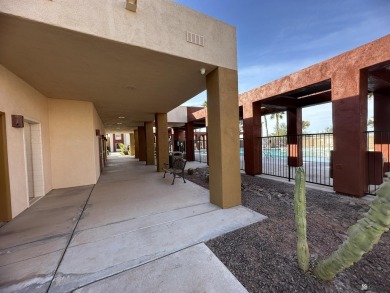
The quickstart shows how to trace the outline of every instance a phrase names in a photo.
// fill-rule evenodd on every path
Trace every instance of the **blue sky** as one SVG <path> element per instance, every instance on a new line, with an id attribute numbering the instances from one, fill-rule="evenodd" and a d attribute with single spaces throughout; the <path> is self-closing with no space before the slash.
<path id="1" fill-rule="evenodd" d="M 274 80 L 357 47 L 386 35 L 390 33 L 390 0 L 328 0 L 260 1 L 250 0 L 246 1 L 218 0 L 174 0 L 193 9 L 230 24 L 237 28 L 239 91 L 241 93 L 260 86 Z M 331 125 L 331 105 L 323 105 L 304 109 L 302 118 L 311 122 L 310 132 L 318 132 Z M 186 103 L 186 105 L 200 105 L 207 97 L 203 93 Z"/>

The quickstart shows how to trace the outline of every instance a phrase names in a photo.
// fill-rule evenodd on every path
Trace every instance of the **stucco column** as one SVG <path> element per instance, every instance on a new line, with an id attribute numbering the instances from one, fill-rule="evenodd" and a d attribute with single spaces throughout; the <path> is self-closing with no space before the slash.
<path id="1" fill-rule="evenodd" d="M 141 126 L 143 127 L 138 127 L 138 132 L 139 150 L 139 161 L 146 161 L 146 136 L 145 127 Z"/>
<path id="2" fill-rule="evenodd" d="M 205 127 L 206 129 L 205 139 L 204 141 L 206 145 L 207 155 L 207 165 L 209 165 L 209 152 L 208 135 L 208 112 L 206 107 Z"/>
<path id="3" fill-rule="evenodd" d="M 205 139 L 204 141 L 206 145 L 207 155 L 207 165 L 209 165 L 209 150 L 208 135 L 208 126 L 206 126 L 206 132 Z"/>
<path id="4" fill-rule="evenodd" d="M 130 137 L 130 148 L 129 146 L 130 155 L 133 156 L 135 155 L 135 137 L 134 133 L 129 133 Z"/>
<path id="5" fill-rule="evenodd" d="M 136 130 L 134 130 L 134 144 L 135 142 L 134 148 L 134 152 L 135 158 L 139 158 L 139 142 L 138 129 Z"/>
<path id="6" fill-rule="evenodd" d="M 261 174 L 262 170 L 261 141 L 261 105 L 258 103 L 253 103 L 249 101 L 243 105 L 243 119 L 244 141 L 244 150 L 245 170 L 246 174 L 250 175 L 254 175 Z"/>
<path id="7" fill-rule="evenodd" d="M 185 124 L 185 128 L 186 146 L 186 160 L 189 161 L 194 161 L 194 129 L 193 122 L 189 122 Z"/>
<path id="8" fill-rule="evenodd" d="M 388 131 L 390 130 L 390 94 L 389 90 L 386 94 L 385 92 L 381 93 L 375 92 L 374 95 L 374 130 L 376 131 L 374 135 L 374 139 L 375 151 L 382 152 L 382 156 L 384 160 L 384 171 L 387 172 L 390 170 L 390 151 L 389 147 L 390 141 L 390 136 Z"/>
<path id="9" fill-rule="evenodd" d="M 168 136 L 167 127 L 168 129 L 167 114 L 165 113 L 157 113 L 159 114 L 155 114 L 156 130 L 156 134 L 157 138 L 156 143 L 157 165 L 157 170 L 158 172 L 162 172 L 164 167 L 164 164 L 168 164 L 169 162 L 169 157 Z"/>
<path id="10" fill-rule="evenodd" d="M 239 119 L 237 71 L 223 68 L 218 68 L 207 75 L 206 79 L 207 93 L 208 117 L 208 135 L 209 151 L 210 155 L 209 159 L 210 163 L 209 172 L 210 200 L 213 203 L 223 208 L 227 208 L 241 204 L 241 183 L 239 153 Z"/>
<path id="11" fill-rule="evenodd" d="M 173 149 L 174 151 L 178 151 L 179 149 L 178 142 L 179 144 L 179 128 L 177 127 L 173 127 L 173 132 L 174 130 L 173 137 Z"/>
<path id="12" fill-rule="evenodd" d="M 295 167 L 302 166 L 303 162 L 302 157 L 302 136 L 300 136 L 302 133 L 302 108 L 289 108 L 287 111 L 287 133 L 288 155 L 288 165 Z"/>
<path id="13" fill-rule="evenodd" d="M 146 165 L 154 165 L 154 139 L 153 126 L 153 122 L 145 122 L 144 124 L 145 128 L 146 138 Z"/>
<path id="14" fill-rule="evenodd" d="M 367 110 L 368 78 L 367 71 L 363 70 L 357 70 L 353 67 L 345 66 L 334 72 L 332 79 L 332 104 L 333 118 L 334 140 L 333 167 L 334 189 L 336 192 L 343 193 L 360 197 L 364 195 L 367 187 L 366 164 L 367 159 L 366 154 L 366 130 Z"/>

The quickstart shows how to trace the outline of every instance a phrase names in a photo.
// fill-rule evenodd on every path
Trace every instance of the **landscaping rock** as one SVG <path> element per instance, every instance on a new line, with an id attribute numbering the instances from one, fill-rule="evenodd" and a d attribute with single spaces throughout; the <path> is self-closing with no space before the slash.
<path id="1" fill-rule="evenodd" d="M 366 284 L 369 292 L 390 292 L 390 233 L 385 233 L 373 250 L 364 256 L 362 260 L 337 276 L 333 281 L 327 282 L 315 278 L 310 272 L 306 274 L 299 270 L 296 255 L 296 243 L 297 239 L 294 218 L 293 198 L 294 186 L 289 184 L 257 177 L 242 175 L 242 205 L 267 216 L 267 220 L 249 226 L 226 234 L 211 240 L 206 243 L 209 247 L 246 288 L 250 292 L 362 292 L 362 284 Z M 307 188 L 307 234 L 312 266 L 319 260 L 327 256 L 336 249 L 345 239 L 347 229 L 361 217 L 362 212 L 368 211 L 369 207 L 365 200 L 355 199 L 341 195 Z M 208 189 L 201 175 L 192 176 L 190 180 Z"/>

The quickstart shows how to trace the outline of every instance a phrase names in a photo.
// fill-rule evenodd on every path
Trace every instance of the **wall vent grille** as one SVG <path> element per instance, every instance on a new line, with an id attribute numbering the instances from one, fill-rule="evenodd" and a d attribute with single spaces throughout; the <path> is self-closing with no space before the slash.
<path id="1" fill-rule="evenodd" d="M 201 46 L 205 47 L 204 46 L 205 40 L 204 36 L 200 35 L 190 32 L 187 31 L 187 42 L 191 43 Z"/>

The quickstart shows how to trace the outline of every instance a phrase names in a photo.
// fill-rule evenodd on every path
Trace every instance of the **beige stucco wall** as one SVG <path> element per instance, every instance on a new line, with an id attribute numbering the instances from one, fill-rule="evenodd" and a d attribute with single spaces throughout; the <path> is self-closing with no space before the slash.
<path id="1" fill-rule="evenodd" d="M 97 138 L 95 132 L 95 127 L 99 122 L 94 123 L 94 108 L 93 104 L 89 102 L 53 99 L 49 99 L 50 134 L 52 173 L 53 188 L 62 188 L 94 184 L 96 183 L 98 176 L 96 168 L 99 166 L 98 158 L 98 153 Z"/>
<path id="2" fill-rule="evenodd" d="M 14 15 L 49 24 L 141 47 L 219 66 L 231 69 L 237 69 L 236 30 L 231 26 L 169 0 L 139 0 L 137 9 L 135 13 L 125 9 L 125 0 L 85 0 L 81 1 L 67 0 L 56 1 L 38 0 L 31 1 L 19 0 L 0 0 L 0 11 Z M 186 42 L 186 31 L 205 36 L 205 47 Z"/>
<path id="3" fill-rule="evenodd" d="M 42 145 L 44 184 L 45 193 L 49 192 L 52 188 L 50 147 L 49 128 L 48 101 L 47 98 L 2 66 L 0 64 L 0 112 L 4 112 L 6 117 L 6 128 L 10 185 L 12 216 L 13 218 L 29 206 L 28 202 L 26 166 L 24 144 L 24 136 L 23 129 L 13 128 L 11 122 L 11 114 L 23 115 L 27 119 L 41 124 Z"/>

